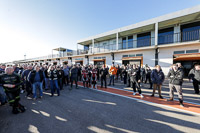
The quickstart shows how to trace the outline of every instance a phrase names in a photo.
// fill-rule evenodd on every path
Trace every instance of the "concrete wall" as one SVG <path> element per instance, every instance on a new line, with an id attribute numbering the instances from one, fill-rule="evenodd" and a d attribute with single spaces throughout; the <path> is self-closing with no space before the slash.
<path id="1" fill-rule="evenodd" d="M 173 63 L 173 57 L 174 51 L 188 50 L 192 50 L 199 49 L 200 52 L 200 45 L 194 45 L 190 44 L 192 45 L 183 46 L 173 47 L 159 48 L 159 59 L 158 63 L 162 68 L 162 69 L 166 76 L 168 72 L 170 67 Z"/>

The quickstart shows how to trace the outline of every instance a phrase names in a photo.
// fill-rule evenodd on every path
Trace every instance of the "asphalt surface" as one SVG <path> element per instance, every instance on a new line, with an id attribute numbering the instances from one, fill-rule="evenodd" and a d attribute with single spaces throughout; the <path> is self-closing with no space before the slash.
<path id="1" fill-rule="evenodd" d="M 27 107 L 26 112 L 15 115 L 11 113 L 11 107 L 7 105 L 0 108 L 0 133 L 35 133 L 39 132 L 44 133 L 104 133 L 130 133 L 134 132 L 149 133 L 180 133 L 178 132 L 199 133 L 200 131 L 200 115 L 191 114 L 181 110 L 176 110 L 171 108 L 163 107 L 149 103 L 146 103 L 122 97 L 104 93 L 93 90 L 81 88 L 70 91 L 65 86 L 65 89 L 61 91 L 61 96 L 49 97 L 50 91 L 45 92 L 43 99 L 39 99 L 35 101 L 31 99 L 26 99 L 24 94 L 20 95 L 22 96 L 21 103 Z"/>
<path id="2" fill-rule="evenodd" d="M 185 102 L 195 103 L 196 104 L 200 104 L 200 94 L 196 94 L 194 93 L 193 84 L 188 81 L 189 80 L 184 80 L 182 90 L 183 88 L 183 98 Z M 167 99 L 168 97 L 169 99 L 169 81 L 167 80 L 165 80 L 162 86 L 162 90 L 161 92 L 163 97 Z M 142 87 L 141 85 L 142 93 L 147 95 L 151 95 L 153 91 L 153 89 L 149 89 L 150 86 L 148 82 L 146 83 L 141 83 Z M 134 91 L 133 90 L 131 87 L 127 87 L 127 85 L 124 85 L 120 80 L 116 81 L 115 79 L 115 86 L 113 86 L 111 85 L 110 87 L 118 88 L 130 91 Z M 178 100 L 178 96 L 176 90 L 174 90 L 174 97 L 177 101 Z M 159 97 L 157 89 L 155 95 L 157 97 Z M 107 83 L 109 83 L 109 79 L 107 79 Z M 100 83 L 99 84 L 100 86 Z"/>

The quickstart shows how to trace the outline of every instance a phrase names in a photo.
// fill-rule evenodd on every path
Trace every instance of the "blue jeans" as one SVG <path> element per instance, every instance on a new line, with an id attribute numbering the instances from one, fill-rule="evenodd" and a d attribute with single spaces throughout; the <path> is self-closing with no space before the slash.
<path id="1" fill-rule="evenodd" d="M 58 80 L 50 80 L 51 94 L 54 95 L 55 88 L 57 90 L 57 94 L 60 95 L 60 89 L 58 85 Z"/>
<path id="2" fill-rule="evenodd" d="M 0 87 L 0 101 L 1 103 L 5 103 L 6 101 L 6 95 L 3 88 L 4 87 Z"/>
<path id="3" fill-rule="evenodd" d="M 50 88 L 49 79 L 50 78 L 45 78 L 45 89 L 49 89 Z"/>
<path id="4" fill-rule="evenodd" d="M 109 84 L 110 86 L 112 81 L 114 86 L 114 76 L 116 75 L 110 75 L 110 84 Z"/>
<path id="5" fill-rule="evenodd" d="M 40 95 L 41 96 L 43 96 L 43 87 L 42 89 L 43 85 L 42 82 L 36 82 L 34 83 L 33 84 L 33 98 L 37 98 L 37 90 L 36 92 L 38 86 L 39 89 Z"/>

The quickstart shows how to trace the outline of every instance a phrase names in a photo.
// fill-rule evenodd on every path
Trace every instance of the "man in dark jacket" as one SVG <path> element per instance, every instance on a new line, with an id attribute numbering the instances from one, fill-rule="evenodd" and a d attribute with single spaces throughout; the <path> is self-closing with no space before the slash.
<path id="1" fill-rule="evenodd" d="M 63 81 L 62 83 L 64 75 L 64 71 L 62 70 L 60 66 L 57 67 L 58 77 L 58 84 L 61 91 L 63 88 Z"/>
<path id="2" fill-rule="evenodd" d="M 152 73 L 151 72 L 151 77 L 153 85 L 153 95 L 152 93 L 151 97 L 154 97 L 155 91 L 158 87 L 159 96 L 162 100 L 163 98 L 161 95 L 161 90 L 162 84 L 164 81 L 165 77 L 163 72 L 162 71 L 160 66 L 158 65 L 157 64 L 155 68 L 157 69 L 154 69 Z"/>
<path id="3" fill-rule="evenodd" d="M 21 80 L 20 76 L 18 74 L 14 73 L 14 69 L 11 67 L 7 67 L 5 71 L 5 74 L 1 75 L 0 78 L 0 87 L 1 85 L 4 89 L 8 99 L 9 104 L 13 107 L 12 113 L 16 114 L 20 112 L 24 112 L 25 110 L 24 106 L 23 106 L 19 103 L 20 99 L 20 84 L 21 86 L 23 82 Z"/>
<path id="4" fill-rule="evenodd" d="M 79 82 L 80 81 L 81 81 L 82 76 L 81 73 L 82 70 L 80 65 L 77 66 L 78 72 L 78 78 L 77 76 Z"/>
<path id="5" fill-rule="evenodd" d="M 40 70 L 40 67 L 36 65 L 33 71 L 31 71 L 28 78 L 31 84 L 32 84 L 33 90 L 33 99 L 36 100 L 37 96 L 37 90 L 36 92 L 38 86 L 40 93 L 40 98 L 42 98 L 43 94 L 43 83 L 42 85 L 44 78 L 44 76 L 42 70 Z"/>
<path id="6" fill-rule="evenodd" d="M 148 80 L 149 81 L 150 87 L 149 89 L 152 89 L 152 85 L 151 76 L 152 71 L 151 71 L 150 67 L 147 67 L 145 71 L 146 71 L 146 78 L 145 82 L 146 84 Z"/>
<path id="7" fill-rule="evenodd" d="M 105 84 L 105 88 L 107 88 L 107 83 L 106 79 L 107 81 L 106 77 L 108 73 L 108 71 L 105 67 L 103 64 L 102 69 L 100 69 L 101 85 L 101 89 L 103 86 L 103 80 Z"/>
<path id="8" fill-rule="evenodd" d="M 78 74 L 78 69 L 75 64 L 72 69 L 70 71 L 71 85 L 70 91 L 71 89 L 72 91 L 73 81 L 75 81 L 76 87 L 77 90 L 78 88 L 77 80 Z"/>
<path id="9" fill-rule="evenodd" d="M 180 68 L 179 70 L 178 67 L 175 63 L 170 70 L 167 76 L 169 80 L 170 97 L 168 100 L 169 101 L 173 101 L 174 95 L 174 90 L 175 88 L 178 93 L 179 101 L 181 106 L 184 106 L 183 103 L 182 87 L 183 79 L 183 72 Z"/>
<path id="10" fill-rule="evenodd" d="M 28 77 L 31 71 L 32 71 L 32 67 L 33 66 L 29 65 L 27 70 L 23 71 L 22 75 L 22 79 L 25 83 L 26 90 L 27 94 L 26 96 L 30 96 L 31 93 L 32 95 L 32 89 L 31 84 L 28 79 Z"/>
<path id="11" fill-rule="evenodd" d="M 194 88 L 196 94 L 199 94 L 199 90 L 200 78 L 200 65 L 198 64 L 199 65 L 194 65 L 196 66 L 192 69 L 190 71 L 188 76 L 191 83 L 192 81 Z"/>
<path id="12" fill-rule="evenodd" d="M 130 87 L 131 86 L 130 82 L 131 72 L 131 65 L 129 64 L 126 70 L 127 72 L 127 83 L 128 81 L 127 87 Z"/>
<path id="13" fill-rule="evenodd" d="M 141 77 L 140 72 L 138 68 L 136 68 L 136 64 L 134 64 L 132 68 L 131 66 L 131 74 L 130 72 L 131 76 L 130 78 L 132 89 L 133 87 L 133 95 L 136 95 L 136 87 L 138 91 L 140 96 L 143 98 L 144 96 L 140 93 L 142 93 L 141 90 L 140 83 L 139 85 Z"/>

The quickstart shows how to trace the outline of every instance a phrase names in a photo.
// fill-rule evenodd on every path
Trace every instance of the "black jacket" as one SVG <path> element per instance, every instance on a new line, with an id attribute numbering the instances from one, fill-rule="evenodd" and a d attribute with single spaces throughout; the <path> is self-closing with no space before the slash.
<path id="1" fill-rule="evenodd" d="M 139 69 L 135 68 L 137 69 L 133 69 L 132 67 L 131 71 L 130 75 L 131 73 L 130 80 L 133 81 L 137 81 L 141 79 L 139 78 L 141 78 Z"/>
<path id="2" fill-rule="evenodd" d="M 58 70 L 58 79 L 62 79 L 64 76 L 64 71 L 62 70 Z"/>
<path id="3" fill-rule="evenodd" d="M 200 70 L 197 70 L 194 68 L 190 70 L 189 75 L 188 74 L 189 79 L 193 79 L 191 80 L 196 81 L 200 82 Z"/>
<path id="4" fill-rule="evenodd" d="M 171 84 L 178 85 L 182 85 L 183 81 L 183 71 L 181 70 L 177 70 L 176 72 L 172 69 L 171 69 L 168 74 L 167 76 L 169 80 L 170 85 Z"/>
<path id="5" fill-rule="evenodd" d="M 20 85 L 24 84 L 23 83 L 19 75 L 15 73 L 11 74 L 13 75 L 8 75 L 6 74 L 0 75 L 0 85 L 1 87 L 2 85 L 5 90 L 7 92 L 15 92 L 20 90 Z M 3 86 L 3 85 L 6 84 L 11 84 L 16 86 L 13 88 L 8 88 Z"/>
<path id="6" fill-rule="evenodd" d="M 151 79 L 153 84 L 160 84 L 160 85 L 164 82 L 165 76 L 163 72 L 162 71 L 161 69 L 159 72 L 155 69 L 154 69 L 151 74 Z"/>
<path id="7" fill-rule="evenodd" d="M 101 77 L 105 78 L 108 73 L 108 71 L 105 67 L 105 69 L 101 68 L 103 69 L 100 69 L 100 73 Z"/>
<path id="8" fill-rule="evenodd" d="M 34 70 L 30 72 L 28 78 L 31 84 L 35 83 L 34 82 L 34 80 L 36 75 L 36 71 Z M 44 79 L 43 71 L 39 70 L 40 80 L 41 83 Z"/>
<path id="9" fill-rule="evenodd" d="M 72 68 L 70 71 L 71 78 L 77 78 L 78 76 L 78 68 Z"/>
<path id="10" fill-rule="evenodd" d="M 48 72 L 48 76 L 49 80 L 57 80 L 58 78 L 58 74 L 57 70 L 51 70 Z"/>

